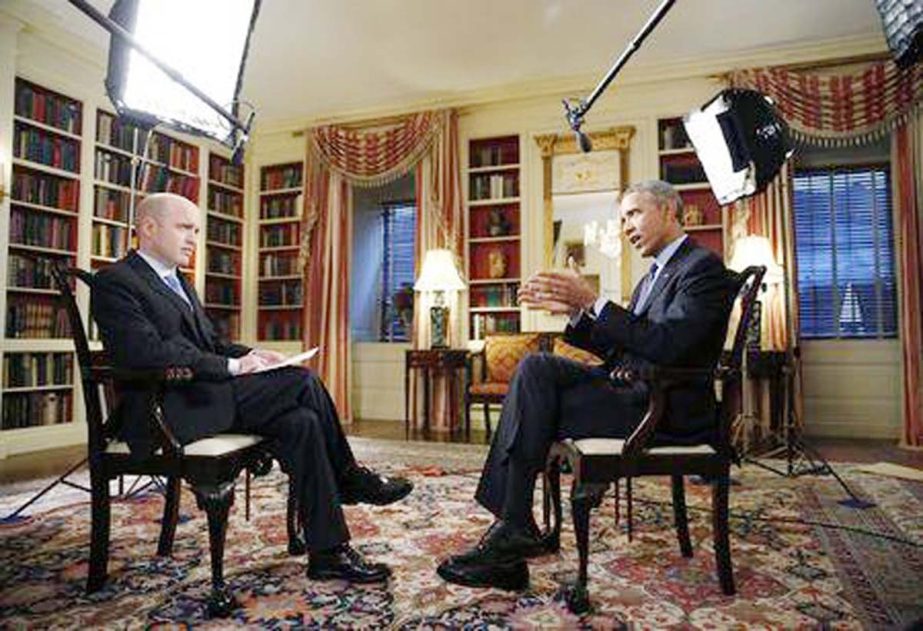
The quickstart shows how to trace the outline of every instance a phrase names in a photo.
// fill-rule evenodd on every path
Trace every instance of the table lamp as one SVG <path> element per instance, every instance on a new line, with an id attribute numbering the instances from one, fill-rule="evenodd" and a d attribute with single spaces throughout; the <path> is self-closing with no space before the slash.
<path id="1" fill-rule="evenodd" d="M 459 291 L 465 289 L 465 284 L 460 275 L 456 266 L 453 253 L 447 249 L 434 249 L 426 252 L 421 272 L 414 286 L 416 291 L 433 293 L 433 302 L 430 308 L 431 332 L 431 348 L 447 348 L 449 311 L 445 298 L 445 291 Z"/>

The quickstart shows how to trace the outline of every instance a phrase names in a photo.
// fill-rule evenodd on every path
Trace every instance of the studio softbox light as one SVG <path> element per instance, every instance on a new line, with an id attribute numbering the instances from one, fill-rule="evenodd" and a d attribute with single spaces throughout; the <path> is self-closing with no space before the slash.
<path id="1" fill-rule="evenodd" d="M 761 191 L 778 173 L 785 161 L 793 153 L 788 127 L 770 99 L 756 91 L 740 89 L 727 89 L 720 93 L 699 110 L 695 110 L 684 117 L 685 130 L 697 153 L 716 198 L 723 205 Z"/>
<path id="2" fill-rule="evenodd" d="M 170 68 L 239 121 L 238 99 L 250 36 L 259 11 L 259 0 L 116 0 L 108 16 L 127 31 L 147 52 Z M 108 70 L 105 85 L 111 100 L 120 114 L 145 127 L 161 123 L 181 131 L 211 137 L 233 147 L 236 141 L 235 127 L 231 121 L 136 50 L 121 37 L 113 35 L 111 39 Z"/>
<path id="3" fill-rule="evenodd" d="M 881 17 L 884 32 L 890 49 L 898 66 L 904 68 L 909 67 L 923 58 L 923 2 L 919 0 L 876 0 L 876 5 Z"/>

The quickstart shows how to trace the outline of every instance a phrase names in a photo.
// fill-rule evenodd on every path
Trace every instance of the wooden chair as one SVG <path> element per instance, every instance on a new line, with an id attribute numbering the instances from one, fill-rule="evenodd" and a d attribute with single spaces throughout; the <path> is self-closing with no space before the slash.
<path id="1" fill-rule="evenodd" d="M 182 479 L 190 483 L 200 509 L 206 510 L 208 524 L 212 578 L 212 588 L 208 600 L 208 613 L 213 616 L 226 616 L 238 605 L 223 578 L 223 556 L 228 513 L 233 502 L 235 481 L 243 468 L 268 471 L 271 461 L 263 438 L 255 435 L 222 434 L 184 445 L 179 444 L 164 421 L 162 403 L 165 387 L 192 379 L 192 371 L 184 366 L 157 370 L 122 370 L 110 366 L 105 351 L 91 351 L 71 286 L 71 277 L 76 277 L 91 287 L 94 279 L 92 274 L 83 270 L 54 268 L 52 272 L 67 312 L 78 359 L 88 427 L 88 455 L 91 485 L 91 531 L 90 556 L 86 591 L 91 593 L 103 587 L 107 579 L 110 530 L 110 481 L 125 474 L 166 478 L 164 511 L 157 551 L 158 556 L 171 555 L 178 517 Z M 147 459 L 131 458 L 128 446 L 116 439 L 117 430 L 110 416 L 117 400 L 119 387 L 128 384 L 136 387 L 149 387 L 151 392 L 149 421 L 161 447 Z M 303 553 L 305 549 L 298 533 L 297 508 L 290 484 L 287 521 L 290 553 Z"/>
<path id="2" fill-rule="evenodd" d="M 599 505 L 609 483 L 616 483 L 616 518 L 618 522 L 618 479 L 646 475 L 667 475 L 671 477 L 674 518 L 681 553 L 685 558 L 693 555 L 689 534 L 683 481 L 685 475 L 698 475 L 711 482 L 713 538 L 720 585 L 725 595 L 735 593 L 729 542 L 728 514 L 730 465 L 736 458 L 730 439 L 730 428 L 739 404 L 742 378 L 741 367 L 747 328 L 765 267 L 750 267 L 739 275 L 732 272 L 738 285 L 739 319 L 730 351 L 724 353 L 716 369 L 692 369 L 656 367 L 637 375 L 619 373 L 620 380 L 642 380 L 649 383 L 651 394 L 648 409 L 639 426 L 626 440 L 605 438 L 571 439 L 555 443 L 550 451 L 545 472 L 545 525 L 551 537 L 560 538 L 561 520 L 560 475 L 562 464 L 568 465 L 574 476 L 570 499 L 579 559 L 579 571 L 576 583 L 563 586 L 561 594 L 572 613 L 585 613 L 589 608 L 587 576 L 590 510 Z M 691 446 L 652 446 L 653 436 L 664 415 L 666 393 L 677 384 L 716 379 L 720 387 L 717 440 L 714 445 L 706 444 Z M 553 509 L 554 525 L 550 525 L 550 509 Z M 631 511 L 630 485 L 627 508 Z"/>

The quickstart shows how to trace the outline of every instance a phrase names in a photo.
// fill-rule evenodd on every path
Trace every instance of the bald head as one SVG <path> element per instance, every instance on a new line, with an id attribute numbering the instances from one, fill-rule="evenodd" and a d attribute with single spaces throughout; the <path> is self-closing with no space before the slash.
<path id="1" fill-rule="evenodd" d="M 134 222 L 139 242 L 139 250 L 155 258 L 167 266 L 188 266 L 195 250 L 197 237 L 199 230 L 199 208 L 189 200 L 179 195 L 171 193 L 155 193 L 146 197 L 136 208 Z"/>

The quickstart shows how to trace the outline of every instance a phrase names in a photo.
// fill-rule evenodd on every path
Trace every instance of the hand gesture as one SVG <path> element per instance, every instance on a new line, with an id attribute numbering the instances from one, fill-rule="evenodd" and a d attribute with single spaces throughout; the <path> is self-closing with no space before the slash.
<path id="1" fill-rule="evenodd" d="M 529 308 L 543 309 L 553 314 L 561 314 L 574 315 L 582 309 L 589 309 L 596 300 L 596 296 L 589 284 L 579 273 L 579 269 L 574 260 L 570 257 L 567 270 L 541 272 L 534 274 L 528 278 L 519 291 L 519 300 Z"/>

